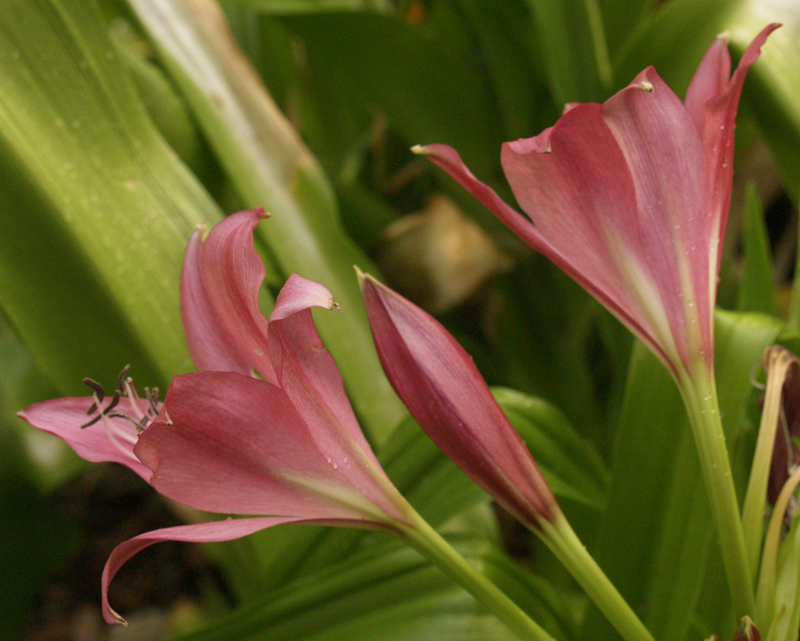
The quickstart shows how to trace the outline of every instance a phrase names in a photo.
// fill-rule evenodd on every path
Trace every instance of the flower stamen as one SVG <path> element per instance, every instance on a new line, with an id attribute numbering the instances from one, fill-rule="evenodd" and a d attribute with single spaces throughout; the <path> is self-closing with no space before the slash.
<path id="1" fill-rule="evenodd" d="M 93 425 L 102 420 L 110 439 L 114 440 L 110 433 L 111 428 L 106 422 L 106 417 L 113 418 L 122 418 L 132 423 L 137 432 L 142 432 L 159 413 L 162 404 L 159 400 L 159 391 L 157 387 L 145 388 L 145 398 L 149 406 L 143 412 L 138 401 L 142 400 L 136 390 L 131 377 L 127 376 L 131 365 L 126 365 L 120 373 L 118 379 L 118 387 L 107 406 L 101 409 L 102 403 L 106 397 L 105 391 L 99 383 L 89 378 L 84 378 L 84 383 L 92 388 L 94 401 L 87 411 L 87 415 L 91 415 L 97 412 L 96 416 L 81 426 L 82 429 Z M 115 409 L 123 396 L 130 399 L 131 414 Z"/>

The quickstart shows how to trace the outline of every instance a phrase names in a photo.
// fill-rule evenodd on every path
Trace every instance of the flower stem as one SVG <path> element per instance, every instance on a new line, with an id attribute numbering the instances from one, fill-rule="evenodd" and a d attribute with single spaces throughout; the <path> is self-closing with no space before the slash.
<path id="1" fill-rule="evenodd" d="M 705 364 L 699 364 L 693 376 L 678 376 L 678 383 L 688 414 L 698 452 L 713 519 L 721 548 L 724 565 L 732 598 L 735 620 L 755 613 L 755 603 L 752 578 L 748 561 L 740 511 L 718 406 L 718 401 L 714 374 L 705 370 Z"/>
<path id="2" fill-rule="evenodd" d="M 552 636 L 531 619 L 521 608 L 483 574 L 478 571 L 426 522 L 417 515 L 414 528 L 403 528 L 403 536 L 408 543 L 474 596 L 477 600 L 500 619 L 505 625 L 522 639 L 534 641 L 555 641 Z"/>
<path id="3" fill-rule="evenodd" d="M 559 513 L 553 522 L 542 521 L 538 533 L 542 539 L 584 590 L 625 641 L 653 641 L 653 637 L 601 569 L 574 532 L 563 514 Z"/>

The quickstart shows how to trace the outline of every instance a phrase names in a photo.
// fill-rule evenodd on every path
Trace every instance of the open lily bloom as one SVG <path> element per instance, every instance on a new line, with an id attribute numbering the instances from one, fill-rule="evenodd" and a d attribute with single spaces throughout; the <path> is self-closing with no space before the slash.
<path id="1" fill-rule="evenodd" d="M 472 359 L 447 330 L 425 311 L 367 275 L 359 274 L 364 301 L 380 361 L 391 383 L 416 420 L 431 438 L 465 473 L 526 526 L 538 531 L 544 521 L 554 521 L 560 511 L 552 492 L 526 446 L 495 400 Z"/>
<path id="2" fill-rule="evenodd" d="M 190 351 L 201 372 L 175 377 L 162 406 L 152 395 L 139 400 L 127 378 L 119 383 L 128 396 L 103 404 L 98 392 L 94 397 L 58 399 L 31 406 L 19 414 L 31 424 L 65 439 L 85 460 L 122 462 L 167 497 L 191 507 L 212 512 L 265 516 L 174 527 L 140 535 L 116 547 L 106 565 L 102 586 L 104 616 L 108 622 L 122 621 L 107 603 L 107 587 L 120 566 L 135 553 L 159 540 L 220 541 L 238 538 L 274 525 L 299 521 L 396 531 L 411 524 L 413 511 L 384 474 L 361 431 L 345 394 L 340 374 L 330 353 L 325 349 L 313 323 L 310 307 L 332 308 L 336 306 L 327 288 L 293 274 L 287 281 L 268 320 L 258 311 L 257 296 L 265 271 L 252 242 L 252 232 L 264 211 L 255 209 L 230 216 L 211 231 L 204 243 L 197 231 L 187 249 L 182 280 L 182 311 Z M 94 405 L 94 418 L 87 417 L 87 410 Z"/>
<path id="3" fill-rule="evenodd" d="M 675 376 L 692 372 L 695 362 L 713 367 L 713 319 L 720 254 L 731 194 L 735 117 L 746 73 L 757 58 L 767 37 L 778 25 L 765 27 L 746 50 L 733 76 L 726 42 L 717 38 L 705 55 L 682 102 L 651 67 L 641 72 L 632 83 L 603 104 L 570 104 L 557 124 L 535 137 L 504 143 L 501 155 L 502 167 L 518 202 L 528 219 L 502 201 L 497 194 L 473 175 L 450 146 L 438 144 L 414 148 L 441 166 L 527 243 L 554 262 L 610 310 L 646 344 Z"/>

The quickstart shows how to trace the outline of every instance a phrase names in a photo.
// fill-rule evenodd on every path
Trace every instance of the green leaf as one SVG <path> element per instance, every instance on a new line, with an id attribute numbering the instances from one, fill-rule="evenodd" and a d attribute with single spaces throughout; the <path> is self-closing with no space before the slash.
<path id="1" fill-rule="evenodd" d="M 552 123 L 557 117 L 560 110 L 553 109 L 543 72 L 537 57 L 536 44 L 532 38 L 533 26 L 530 16 L 523 3 L 507 0 L 496 0 L 490 4 L 477 0 L 457 0 L 453 3 L 465 15 L 486 65 L 492 92 L 496 96 L 499 112 L 504 122 L 503 139 L 508 140 L 531 136 Z"/>
<path id="2" fill-rule="evenodd" d="M 747 185 L 746 196 L 743 246 L 744 262 L 744 270 L 738 293 L 737 310 L 745 312 L 758 312 L 770 315 L 775 314 L 775 298 L 773 270 L 770 245 L 762 208 L 755 185 L 751 183 Z"/>
<path id="3" fill-rule="evenodd" d="M 489 320 L 489 334 L 494 340 L 494 349 L 487 363 L 479 363 L 485 371 L 502 367 L 496 377 L 502 384 L 548 400 L 561 409 L 580 433 L 596 443 L 604 443 L 608 438 L 603 393 L 614 387 L 625 371 L 609 370 L 614 365 L 606 362 L 596 332 L 602 331 L 602 317 L 608 314 L 574 282 L 556 267 L 539 255 L 534 260 L 519 264 L 515 272 L 500 276 L 492 316 Z"/>
<path id="4" fill-rule="evenodd" d="M 230 639 L 284 641 L 341 641 L 355 639 L 390 641 L 429 639 L 460 641 L 517 640 L 502 623 L 486 612 L 465 592 L 440 571 L 411 549 L 404 547 L 387 552 L 368 551 L 302 578 L 278 590 L 268 593 L 231 615 L 212 624 L 203 630 L 181 637 L 179 641 L 221 641 Z M 462 538 L 453 542 L 460 553 L 473 563 L 484 568 L 499 583 L 522 598 L 519 603 L 532 616 L 561 639 L 575 625 L 576 609 L 574 601 L 541 579 L 530 578 L 493 546 L 484 541 Z"/>
<path id="5" fill-rule="evenodd" d="M 492 175 L 499 157 L 499 144 L 502 139 L 501 120 L 492 100 L 486 100 L 491 93 L 483 75 L 468 66 L 454 54 L 446 33 L 427 34 L 424 28 L 403 22 L 396 17 L 365 13 L 345 13 L 323 16 L 288 17 L 284 22 L 291 31 L 303 39 L 312 83 L 335 83 L 336 91 L 353 102 L 365 104 L 372 112 L 384 112 L 409 144 L 445 142 L 458 148 L 465 161 L 479 177 Z"/>
<path id="6" fill-rule="evenodd" d="M 659 4 L 654 0 L 600 0 L 601 8 L 604 20 L 607 41 L 612 55 L 624 41 L 627 36 L 652 10 L 653 6 Z"/>
<path id="7" fill-rule="evenodd" d="M 540 44 L 554 102 L 560 106 L 572 101 L 585 102 L 599 102 L 607 96 L 612 82 L 612 71 L 606 41 L 606 35 L 598 0 L 589 0 L 564 2 L 559 0 L 526 0 L 535 19 L 537 39 Z"/>
<path id="8" fill-rule="evenodd" d="M 198 222 L 216 223 L 221 213 L 154 129 L 114 49 L 92 1 L 78 3 L 41 0 L 11 0 L 0 5 L 0 219 L 4 231 L 0 238 L 0 302 L 41 368 L 62 393 L 79 391 L 84 375 L 111 382 L 125 363 L 132 363 L 134 375 L 152 384 L 163 384 L 191 367 L 181 328 L 178 298 L 180 269 L 186 242 Z"/>
<path id="9" fill-rule="evenodd" d="M 507 388 L 495 388 L 493 392 L 498 402 L 524 440 L 554 493 L 559 496 L 573 500 L 601 511 L 605 505 L 609 473 L 596 449 L 575 430 L 561 411 L 547 402 Z"/>
<path id="10" fill-rule="evenodd" d="M 666 371 L 642 345 L 637 344 L 632 360 L 622 415 L 617 435 L 608 503 L 597 542 L 589 549 L 634 610 L 646 612 L 644 621 L 655 637 L 667 641 L 677 641 L 684 638 L 699 597 L 710 546 L 712 525 L 699 464 L 681 399 L 676 386 Z M 740 314 L 718 311 L 716 318 L 716 367 L 720 406 L 729 444 L 735 443 L 744 418 L 745 405 L 752 392 L 750 378 L 753 366 L 777 336 L 780 326 L 776 320 L 755 314 Z M 582 631 L 597 640 L 617 638 L 596 610 L 591 610 Z M 718 595 L 706 594 L 703 600 L 715 603 L 727 593 L 723 589 Z"/>

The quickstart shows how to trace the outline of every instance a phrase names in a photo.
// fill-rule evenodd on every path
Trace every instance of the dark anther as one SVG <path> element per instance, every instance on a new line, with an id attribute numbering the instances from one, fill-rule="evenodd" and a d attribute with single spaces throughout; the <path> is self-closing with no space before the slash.
<path id="1" fill-rule="evenodd" d="M 103 387 L 97 382 L 92 379 L 87 377 L 83 379 L 83 383 L 85 384 L 94 390 L 97 396 L 98 401 L 101 402 L 105 399 L 105 393 Z M 91 410 L 86 414 L 90 414 L 95 410 Z"/>
<path id="2" fill-rule="evenodd" d="M 98 414 L 89 421 L 88 422 L 81 425 L 80 428 L 83 429 L 95 424 L 96 423 L 101 420 L 102 416 L 103 416 L 101 412 L 100 414 Z"/>
<path id="3" fill-rule="evenodd" d="M 120 390 L 115 390 L 114 394 L 109 404 L 101 413 L 106 414 L 112 410 L 119 403 L 120 399 Z"/>
<path id="4" fill-rule="evenodd" d="M 156 387 L 150 388 L 152 389 L 145 388 L 146 396 L 149 406 L 148 411 L 155 415 L 159 414 L 159 389 Z"/>
<path id="5" fill-rule="evenodd" d="M 88 427 L 100 421 L 104 415 L 108 415 L 119 402 L 120 400 L 120 391 L 116 389 L 109 403 L 106 407 L 100 410 L 96 416 L 86 423 L 81 425 L 81 429 Z M 98 410 L 97 403 L 94 402 L 87 413 L 90 414 Z M 97 398 L 101 398 L 99 394 Z"/>
<path id="6" fill-rule="evenodd" d="M 127 380 L 127 376 L 130 369 L 130 365 L 128 363 L 122 370 L 119 375 L 118 381 L 119 385 L 119 390 L 124 391 Z"/>

